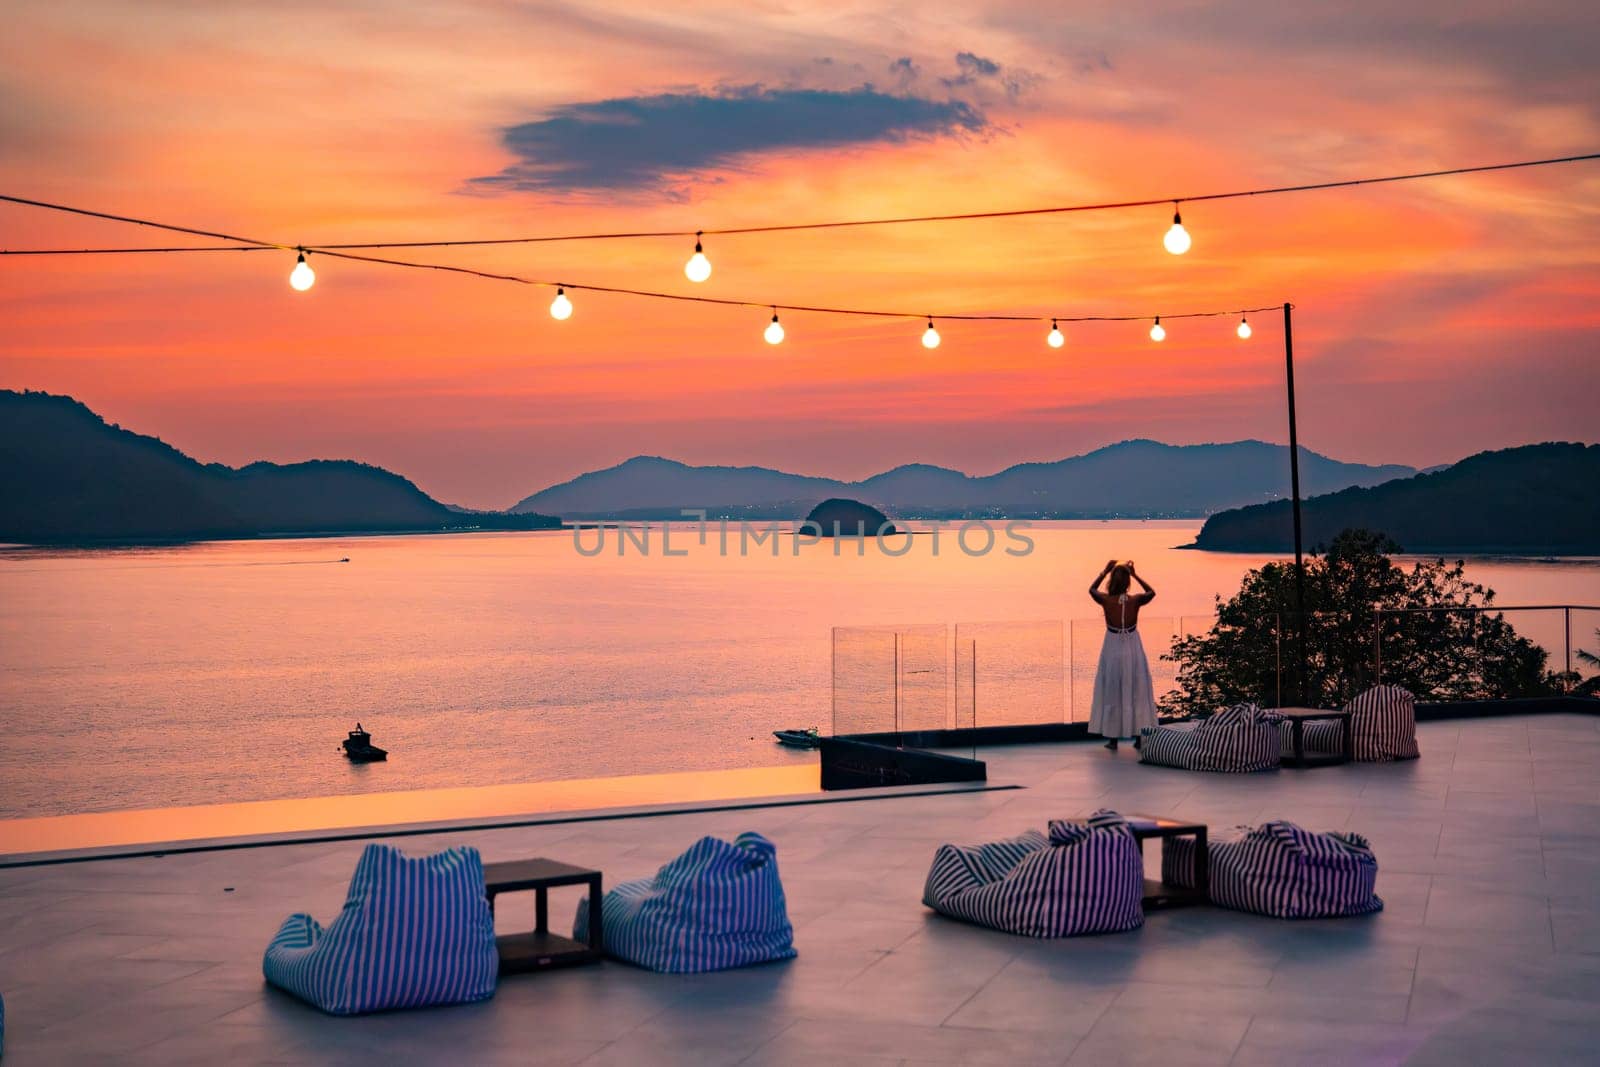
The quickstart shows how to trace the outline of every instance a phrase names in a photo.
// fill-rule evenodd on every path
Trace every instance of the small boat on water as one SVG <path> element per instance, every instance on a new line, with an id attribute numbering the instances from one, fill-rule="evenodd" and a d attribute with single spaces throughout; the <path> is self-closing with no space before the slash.
<path id="1" fill-rule="evenodd" d="M 814 727 L 807 730 L 777 730 L 772 732 L 779 743 L 789 747 L 805 749 L 814 749 L 820 746 L 820 733 L 818 728 Z"/>
<path id="2" fill-rule="evenodd" d="M 371 745 L 371 735 L 358 724 L 355 730 L 350 731 L 343 743 L 344 754 L 351 762 L 362 763 L 386 760 L 387 750 Z"/>

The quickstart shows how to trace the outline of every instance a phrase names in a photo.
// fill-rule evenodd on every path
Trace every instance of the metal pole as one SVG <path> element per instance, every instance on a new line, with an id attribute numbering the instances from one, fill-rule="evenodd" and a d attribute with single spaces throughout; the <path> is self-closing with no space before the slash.
<path id="1" fill-rule="evenodd" d="M 1298 658 L 1297 663 L 1297 701 L 1303 704 L 1307 698 L 1307 663 L 1305 593 L 1301 502 L 1298 463 L 1298 445 L 1292 340 L 1291 304 L 1285 302 L 1283 309 L 1292 504 L 1294 543 Z"/>
<path id="2" fill-rule="evenodd" d="M 1572 671 L 1572 651 L 1570 606 L 1563 607 L 1564 618 L 1565 671 L 1569 676 Z"/>
<path id="3" fill-rule="evenodd" d="M 901 724 L 901 635 L 897 630 L 894 635 L 894 730 L 896 737 L 896 747 L 903 747 L 900 724 Z"/>
<path id="4" fill-rule="evenodd" d="M 1374 615 L 1374 685 L 1382 685 L 1382 656 L 1381 633 L 1381 622 L 1384 608 L 1376 607 Z"/>

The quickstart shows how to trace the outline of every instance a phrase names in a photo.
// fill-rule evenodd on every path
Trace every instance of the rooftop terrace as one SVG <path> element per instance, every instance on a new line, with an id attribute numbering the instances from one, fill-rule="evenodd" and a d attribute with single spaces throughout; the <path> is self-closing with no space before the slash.
<path id="1" fill-rule="evenodd" d="M 1420 723 L 1421 761 L 1239 776 L 1153 769 L 1087 744 L 986 749 L 991 782 L 1027 788 L 438 834 L 396 841 L 410 853 L 471 843 L 490 861 L 544 855 L 603 869 L 608 884 L 649 873 L 700 835 L 757 829 L 776 842 L 800 956 L 789 963 L 696 977 L 654 975 L 619 963 L 504 979 L 494 1000 L 478 1005 L 345 1019 L 328 1017 L 262 985 L 260 954 L 283 916 L 303 909 L 328 922 L 337 912 L 362 844 L 340 842 L 0 870 L 0 987 L 7 1004 L 6 1067 L 109 1059 L 137 1063 L 539 1062 L 544 1063 L 1043 1063 L 1556 1062 L 1593 1058 L 1600 1027 L 1600 716 L 1549 716 Z M 1379 858 L 1383 913 L 1361 919 L 1285 922 L 1204 907 L 1152 913 L 1136 933 L 1034 942 L 935 918 L 918 900 L 935 845 L 990 839 L 1102 807 L 1229 825 L 1275 817 L 1368 835 Z M 502 905 L 503 928 L 529 919 Z M 551 913 L 569 917 L 573 899 L 561 898 Z"/>

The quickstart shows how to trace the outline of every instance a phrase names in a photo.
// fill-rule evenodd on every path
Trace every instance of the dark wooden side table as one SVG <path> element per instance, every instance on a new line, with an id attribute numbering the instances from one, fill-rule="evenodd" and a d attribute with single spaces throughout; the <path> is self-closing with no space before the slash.
<path id="1" fill-rule="evenodd" d="M 500 893 L 533 890 L 536 894 L 536 927 L 532 932 L 503 935 L 496 938 L 501 974 L 519 973 L 596 962 L 603 956 L 602 876 L 600 872 L 544 858 L 488 864 L 484 866 L 485 892 L 493 915 L 496 897 Z M 548 890 L 554 887 L 587 884 L 589 905 L 589 938 L 587 944 L 550 932 L 548 925 Z"/>
<path id="2" fill-rule="evenodd" d="M 1291 724 L 1292 749 L 1291 755 L 1282 757 L 1281 765 L 1287 767 L 1306 768 L 1347 763 L 1353 759 L 1353 731 L 1350 712 L 1339 710 L 1304 708 L 1274 708 L 1275 713 Z M 1338 721 L 1341 726 L 1341 744 L 1339 752 L 1330 753 L 1306 752 L 1304 744 L 1304 727 L 1307 722 Z"/>
<path id="3" fill-rule="evenodd" d="M 1130 814 L 1126 816 L 1139 844 L 1142 859 L 1144 840 L 1177 837 L 1191 837 L 1195 839 L 1194 884 L 1193 888 L 1169 885 L 1158 880 L 1145 879 L 1143 905 L 1145 910 L 1159 910 L 1205 903 L 1209 900 L 1208 826 L 1156 817 Z"/>

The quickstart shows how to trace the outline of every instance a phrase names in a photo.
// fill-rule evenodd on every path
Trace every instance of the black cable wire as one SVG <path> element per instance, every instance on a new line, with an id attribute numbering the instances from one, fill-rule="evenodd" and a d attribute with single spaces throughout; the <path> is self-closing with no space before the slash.
<path id="1" fill-rule="evenodd" d="M 928 319 L 954 321 L 1059 322 L 1126 322 L 1153 319 L 1154 315 L 1107 316 L 960 314 L 937 314 L 781 303 L 713 297 L 540 279 L 457 266 L 378 257 L 307 247 L 307 253 L 360 262 L 452 273 L 531 286 L 735 307 L 769 309 L 775 313 L 779 311 L 887 318 Z M 1282 304 L 1235 310 L 1161 314 L 1162 319 L 1183 319 L 1253 314 L 1281 310 Z"/>
<path id="2" fill-rule="evenodd" d="M 8 195 L 0 194 L 0 201 L 83 216 L 149 227 L 171 232 L 188 234 L 233 242 L 239 245 L 246 245 L 283 250 L 293 247 L 234 235 L 226 233 L 164 223 L 133 217 Z"/>
<path id="3" fill-rule="evenodd" d="M 1600 153 L 1584 154 L 1507 163 L 1459 167 L 1401 174 L 1215 193 L 1113 202 L 935 215 L 927 215 L 705 229 L 593 233 L 521 237 L 397 242 L 330 243 L 289 246 L 180 226 L 0 194 L 0 201 L 153 227 L 169 231 L 216 238 L 259 249 L 302 248 L 324 252 L 400 248 L 460 247 L 625 239 L 682 238 L 705 235 L 735 235 L 1006 218 L 1147 207 L 1333 189 L 1599 160 Z M 144 249 L 6 250 L 0 254 L 21 255 L 124 253 L 148 251 L 237 250 L 230 248 Z"/>
<path id="4" fill-rule="evenodd" d="M 942 319 L 948 321 L 1062 322 L 1124 322 L 1154 319 L 1154 315 L 1109 316 L 960 314 L 940 314 L 780 303 L 680 294 L 621 287 L 544 280 L 453 265 L 422 262 L 365 255 L 318 246 L 299 246 L 253 241 L 248 244 L 148 249 L 6 250 L 1 255 L 75 255 L 99 253 L 193 251 L 298 251 L 312 255 L 419 270 L 430 270 L 526 285 L 723 306 L 770 309 L 775 313 L 779 311 L 885 318 Z M 242 242 L 249 239 L 184 227 L 169 227 L 165 224 L 10 197 L 0 195 L 0 199 L 120 221 L 125 221 Z M 1180 319 L 1242 315 L 1278 310 L 1282 305 L 1234 310 L 1163 314 L 1163 318 Z"/>

